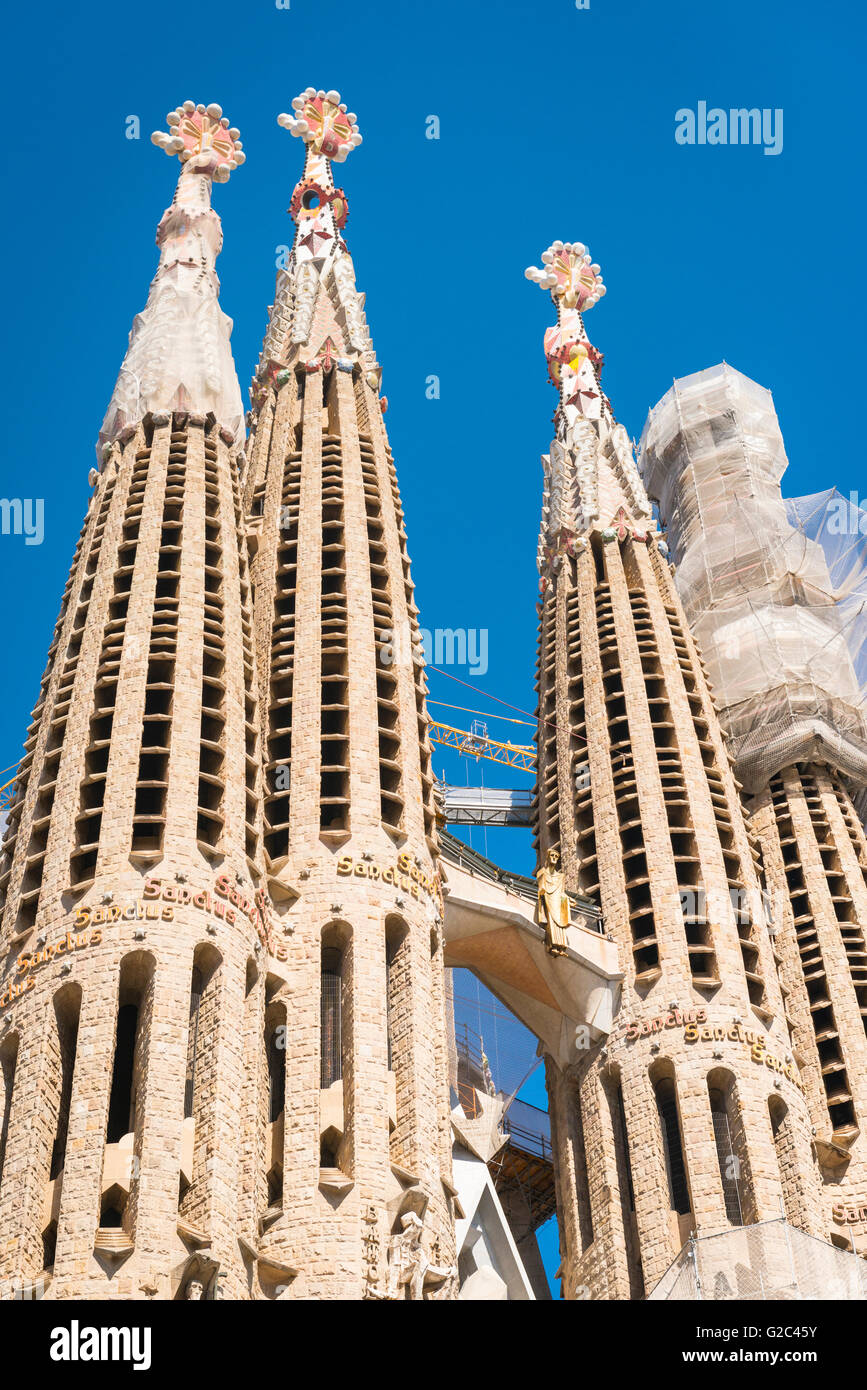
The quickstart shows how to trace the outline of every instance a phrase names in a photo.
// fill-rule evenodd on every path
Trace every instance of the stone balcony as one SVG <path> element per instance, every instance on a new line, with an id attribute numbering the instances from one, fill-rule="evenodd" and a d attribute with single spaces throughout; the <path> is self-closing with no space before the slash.
<path id="1" fill-rule="evenodd" d="M 445 965 L 467 968 L 538 1037 L 543 1047 L 561 1067 L 576 1060 L 576 1029 L 589 1028 L 589 1042 L 598 1042 L 610 1032 L 619 997 L 622 976 L 616 945 L 603 934 L 601 918 L 591 904 L 573 903 L 573 921 L 567 931 L 568 953 L 554 957 L 546 949 L 544 928 L 536 923 L 535 889 L 531 880 L 498 872 L 497 867 L 447 834 L 441 836 L 445 907 Z"/>

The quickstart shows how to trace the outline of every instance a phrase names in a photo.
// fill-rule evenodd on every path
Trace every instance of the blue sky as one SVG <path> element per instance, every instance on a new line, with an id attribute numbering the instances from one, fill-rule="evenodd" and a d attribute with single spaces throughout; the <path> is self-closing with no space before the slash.
<path id="1" fill-rule="evenodd" d="M 40 547 L 0 534 L 0 581 L 7 596 L 0 767 L 16 762 L 87 500 L 94 443 L 136 312 L 143 307 L 156 263 L 153 231 L 174 187 L 177 166 L 149 143 L 150 133 L 181 100 L 218 101 L 241 131 L 249 160 L 213 198 L 223 220 L 222 304 L 235 321 L 234 352 L 245 397 L 273 294 L 277 249 L 291 238 L 286 208 L 302 166 L 302 147 L 274 122 L 306 85 L 337 87 L 357 114 L 365 142 L 338 171 L 351 207 L 347 233 L 390 401 L 387 423 L 401 482 L 423 625 L 487 631 L 488 669 L 483 677 L 452 667 L 474 690 L 432 673 L 432 694 L 439 700 L 481 708 L 483 690 L 532 711 L 536 589 L 535 552 L 541 473 L 556 398 L 546 379 L 541 337 L 553 314 L 549 299 L 522 276 L 554 238 L 585 241 L 601 264 L 609 295 L 587 317 L 588 334 L 607 359 L 603 379 L 617 415 L 633 436 L 673 378 L 725 359 L 773 391 L 790 459 L 786 491 L 862 490 L 862 448 L 851 418 L 863 393 L 864 345 L 849 309 L 863 298 L 863 15 L 854 3 L 593 0 L 581 11 L 571 1 L 418 4 L 258 0 L 193 8 L 152 0 L 148 5 L 20 6 L 6 18 L 6 215 L 0 228 L 5 286 L 2 380 L 6 443 L 0 462 L 0 498 L 44 498 L 46 538 Z M 707 106 L 783 109 L 784 149 L 774 158 L 756 147 L 677 145 L 675 112 Z M 443 754 L 436 765 L 451 781 L 527 784 L 527 777 Z M 528 836 L 503 830 L 488 833 L 487 852 L 525 873 L 532 868 Z M 524 741 L 531 731 L 490 721 L 490 730 Z M 473 717 L 434 706 L 434 714 L 458 724 Z M 429 115 L 440 118 L 440 139 L 425 139 Z M 440 399 L 426 399 L 428 376 L 440 377 Z M 140 118 L 141 139 L 125 138 L 131 114 Z"/>

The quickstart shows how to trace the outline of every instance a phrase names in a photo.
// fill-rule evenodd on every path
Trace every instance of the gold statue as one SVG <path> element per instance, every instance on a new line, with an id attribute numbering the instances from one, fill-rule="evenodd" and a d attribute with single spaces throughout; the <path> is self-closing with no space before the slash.
<path id="1" fill-rule="evenodd" d="M 560 856 L 558 851 L 552 848 L 548 852 L 545 864 L 537 871 L 538 895 L 538 921 L 546 930 L 546 948 L 551 955 L 566 955 L 568 942 L 566 933 L 570 920 L 570 906 L 565 887 L 565 876 L 560 866 Z"/>

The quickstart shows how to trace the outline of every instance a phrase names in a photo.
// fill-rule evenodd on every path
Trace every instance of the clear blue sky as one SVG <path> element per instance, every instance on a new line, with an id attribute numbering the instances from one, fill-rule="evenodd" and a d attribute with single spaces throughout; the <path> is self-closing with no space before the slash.
<path id="1" fill-rule="evenodd" d="M 149 135 L 182 100 L 218 101 L 242 134 L 249 160 L 213 198 L 223 220 L 222 304 L 235 321 L 234 352 L 245 397 L 274 289 L 276 248 L 291 238 L 286 209 L 302 164 L 302 144 L 277 127 L 275 117 L 307 85 L 338 88 L 358 116 L 365 143 L 336 172 L 350 199 L 347 234 L 390 401 L 387 422 L 406 507 L 414 574 L 425 627 L 487 629 L 490 667 L 483 678 L 451 673 L 530 711 L 533 707 L 539 454 L 548 447 L 555 399 L 541 352 L 551 301 L 522 275 L 554 238 L 586 241 L 601 266 L 610 293 L 587 317 L 588 333 L 607 359 L 603 379 L 617 415 L 634 436 L 672 379 L 725 359 L 773 390 L 791 464 L 784 487 L 792 495 L 830 486 L 862 491 L 863 461 L 853 418 L 863 393 L 864 347 L 849 310 L 863 298 L 863 11 L 854 3 L 800 1 L 592 0 L 587 11 L 566 0 L 420 4 L 253 0 L 242 5 L 110 5 L 100 0 L 84 8 L 47 3 L 17 7 L 6 19 L 6 215 L 1 228 L 5 289 L 2 379 L 6 442 L 0 462 L 0 497 L 44 498 L 46 534 L 41 547 L 0 535 L 0 575 L 7 598 L 0 768 L 17 760 L 87 499 L 93 445 L 123 354 L 132 317 L 143 307 L 156 262 L 154 228 L 173 191 L 177 166 L 150 144 Z M 713 107 L 783 108 L 785 145 L 777 158 L 757 148 L 676 145 L 674 112 L 702 101 Z M 531 869 L 528 839 L 521 831 L 488 834 L 488 852 L 516 868 Z M 432 693 L 440 700 L 476 706 L 472 691 L 432 674 Z M 444 754 L 436 764 L 451 780 L 467 780 L 467 764 Z M 486 784 L 528 780 L 483 764 Z M 129 115 L 140 117 L 141 140 L 124 138 Z M 427 116 L 439 116 L 441 139 L 425 139 Z M 441 378 L 440 400 L 424 396 L 430 374 Z"/>

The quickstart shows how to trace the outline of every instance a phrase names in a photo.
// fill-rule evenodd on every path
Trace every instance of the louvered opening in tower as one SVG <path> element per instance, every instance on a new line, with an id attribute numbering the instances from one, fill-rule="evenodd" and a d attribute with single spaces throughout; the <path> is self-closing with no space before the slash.
<path id="1" fill-rule="evenodd" d="M 845 1143 L 855 1137 L 858 1131 L 851 1091 L 839 1037 L 839 1032 L 817 928 L 807 886 L 786 785 L 781 774 L 771 779 L 770 788 L 794 923 L 795 935 L 800 958 L 829 1116 L 835 1138 Z"/>
<path id="2" fill-rule="evenodd" d="M 96 868 L 104 805 L 110 746 L 114 724 L 121 659 L 149 465 L 149 450 L 138 454 L 134 463 L 109 603 L 96 675 L 83 774 L 79 787 L 79 805 L 75 828 L 75 837 L 70 859 L 70 884 L 75 889 L 83 890 L 94 880 Z"/>
<path id="3" fill-rule="evenodd" d="M 717 829 L 723 853 L 729 886 L 734 901 L 742 901 L 744 897 L 744 882 L 740 855 L 735 847 L 734 832 L 725 784 L 718 762 L 717 753 L 710 735 L 710 723 L 696 678 L 693 657 L 679 612 L 675 604 L 667 603 L 665 609 L 686 691 L 692 719 L 709 787 Z M 657 552 L 652 552 L 655 567 L 659 570 L 663 564 Z M 759 991 L 764 992 L 761 980 L 755 982 Z M 756 863 L 759 858 L 757 849 L 753 857 Z M 753 998 L 754 1004 L 760 1000 Z"/>
<path id="4" fill-rule="evenodd" d="M 324 435 L 322 446 L 322 519 L 320 605 L 321 644 L 320 673 L 321 688 L 320 759 L 320 827 L 323 832 L 343 834 L 349 830 L 350 808 L 349 775 L 349 697 L 348 628 L 342 461 L 339 436 Z"/>
<path id="5" fill-rule="evenodd" d="M 381 820 L 387 829 L 400 830 L 404 815 L 404 801 L 402 779 L 400 713 L 396 659 L 400 634 L 396 633 L 388 566 L 388 560 L 380 493 L 372 443 L 367 439 L 361 439 L 360 444 L 366 519 L 376 673 L 377 712 Z"/>
<path id="6" fill-rule="evenodd" d="M 171 434 L 161 526 L 153 613 L 149 645 L 143 723 L 134 804 L 131 852 L 145 862 L 159 858 L 162 852 L 165 823 L 173 697 L 177 652 L 181 554 L 186 456 L 186 435 L 180 431 Z M 145 450 L 137 459 L 149 456 Z"/>
<path id="7" fill-rule="evenodd" d="M 34 925 L 37 918 L 52 811 L 81 647 L 114 488 L 113 479 L 106 486 L 91 536 L 87 559 L 58 683 L 47 735 L 19 897 L 19 907 L 14 929 L 16 934 L 27 933 Z"/>
<path id="8" fill-rule="evenodd" d="M 289 837 L 293 702 L 296 637 L 296 613 L 298 578 L 299 517 L 301 489 L 301 452 L 297 450 L 289 454 L 284 467 L 280 520 L 280 538 L 278 542 L 271 643 L 270 700 L 268 715 L 267 753 L 265 772 L 265 848 L 273 863 L 288 853 Z M 323 728 L 327 718 L 323 710 Z"/>
<path id="9" fill-rule="evenodd" d="M 244 695 L 245 769 L 245 853 L 255 870 L 258 857 L 259 839 L 258 816 L 259 799 L 258 734 L 258 703 L 255 674 L 251 593 L 247 547 L 243 543 L 238 547 Z M 237 536 L 242 536 L 242 506 L 237 472 L 233 468 L 231 476 L 233 509 Z"/>
<path id="10" fill-rule="evenodd" d="M 397 520 L 405 603 L 409 618 L 413 682 L 423 799 L 423 821 L 425 837 L 429 848 L 435 856 L 438 852 L 435 834 L 435 814 L 433 794 L 434 783 L 426 706 L 427 684 L 418 618 L 419 611 L 414 599 L 414 586 L 411 576 L 411 566 L 408 551 L 403 508 L 401 502 L 396 472 L 390 448 L 386 446 L 387 468 L 394 512 Z"/>
<path id="11" fill-rule="evenodd" d="M 800 763 L 798 769 L 806 806 L 811 820 L 831 901 L 846 955 L 846 959 L 863 1024 L 867 1031 L 867 945 L 846 875 L 842 867 L 839 851 L 823 800 L 822 787 L 831 792 L 832 783 L 825 770 Z M 838 805 L 845 810 L 845 803 L 839 789 L 835 789 Z M 856 834 L 852 835 L 852 827 L 847 827 L 857 853 L 859 848 Z"/>
<path id="12" fill-rule="evenodd" d="M 19 766 L 0 857 L 0 903 L 5 905 L 7 889 L 12 870 L 18 833 L 37 747 L 46 711 L 49 691 L 71 596 L 78 574 L 88 528 L 86 520 L 81 530 L 62 597 L 60 610 L 47 656 L 46 667 L 42 678 L 39 697 L 33 710 L 24 745 L 24 753 Z"/>
<path id="13" fill-rule="evenodd" d="M 200 750 L 197 807 L 197 844 L 207 856 L 219 851 L 224 827 L 226 694 L 225 669 L 225 613 L 223 583 L 223 555 L 216 442 L 205 439 L 205 537 L 203 654 Z"/>
<path id="14" fill-rule="evenodd" d="M 586 712 L 584 694 L 584 679 L 580 631 L 580 606 L 578 593 L 574 589 L 569 593 L 566 603 L 570 751 L 570 769 L 573 783 L 574 815 L 579 866 L 579 887 L 584 894 L 598 900 L 599 888 L 599 876 L 596 846 L 595 823 L 588 756 Z"/>
<path id="15" fill-rule="evenodd" d="M 640 984 L 651 984 L 660 974 L 659 949 L 644 838 L 643 823 L 637 787 L 610 587 L 606 580 L 597 581 L 595 600 L 596 622 L 612 775 L 618 818 L 636 982 Z"/>
<path id="16" fill-rule="evenodd" d="M 844 819 L 849 837 L 864 879 L 867 886 L 867 846 L 864 839 L 865 833 L 860 823 L 850 798 L 840 783 L 838 776 L 834 775 L 832 779 L 833 791 Z"/>
<path id="17" fill-rule="evenodd" d="M 85 522 L 79 537 L 62 597 L 60 610 L 47 656 L 45 671 L 42 678 L 38 700 L 33 710 L 24 745 L 24 752 L 18 770 L 0 856 L 0 903 L 5 904 L 8 885 L 12 870 L 18 833 L 38 742 L 45 714 L 50 687 L 61 636 L 83 549 L 88 523 Z"/>
<path id="18" fill-rule="evenodd" d="M 544 596 L 540 621 L 537 682 L 538 704 L 538 744 L 537 777 L 535 798 L 538 824 L 546 829 L 545 849 L 555 848 L 559 850 L 561 836 L 557 766 L 556 687 L 556 599 L 554 590 L 549 587 Z"/>
<path id="19" fill-rule="evenodd" d="M 539 768 L 539 758 L 537 764 L 533 787 L 532 804 L 532 837 L 531 841 L 534 853 L 538 858 L 540 850 L 542 828 L 540 779 Z M 534 689 L 537 697 L 535 714 L 537 722 L 537 747 L 541 738 L 541 674 L 543 645 L 541 627 L 540 623 L 537 636 Z"/>
<path id="20" fill-rule="evenodd" d="M 724 781 L 718 765 L 717 754 L 710 736 L 709 712 L 696 675 L 695 657 L 682 621 L 681 611 L 674 602 L 664 601 L 664 608 L 669 625 L 708 782 L 715 819 L 726 867 L 730 890 L 742 892 L 743 882 L 741 861 L 734 842 L 734 830 Z M 652 568 L 663 595 L 670 589 L 670 578 L 665 561 L 655 547 L 649 551 Z M 758 866 L 760 855 L 756 846 L 752 852 L 753 863 Z"/>
<path id="21" fill-rule="evenodd" d="M 720 982 L 713 937 L 713 924 L 708 918 L 706 895 L 675 720 L 670 701 L 649 603 L 643 588 L 630 588 L 630 602 L 647 698 L 678 888 L 690 971 L 693 983 L 697 988 L 716 988 Z M 682 670 L 690 665 L 674 637 Z"/>

